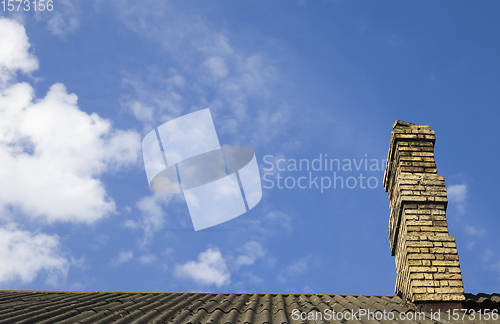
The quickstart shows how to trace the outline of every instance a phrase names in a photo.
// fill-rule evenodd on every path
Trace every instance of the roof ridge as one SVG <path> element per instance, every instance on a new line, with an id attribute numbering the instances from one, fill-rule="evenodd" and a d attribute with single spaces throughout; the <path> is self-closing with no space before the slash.
<path id="1" fill-rule="evenodd" d="M 396 295 L 374 294 L 356 294 L 334 293 L 330 294 L 320 293 L 275 293 L 265 292 L 253 293 L 243 292 L 239 293 L 231 292 L 167 292 L 169 291 L 161 292 L 148 292 L 140 291 L 142 292 L 126 291 L 57 291 L 35 290 L 0 290 L 0 292 L 12 292 L 35 293 L 48 293 L 89 294 L 95 293 L 102 294 L 114 294 L 118 293 L 123 294 L 216 294 L 214 295 L 221 294 L 228 295 L 232 294 L 237 295 L 241 295 L 245 294 L 252 295 L 294 295 L 298 296 L 302 295 L 307 296 L 330 296 L 334 295 L 345 296 L 363 296 L 386 297 L 400 297 Z"/>

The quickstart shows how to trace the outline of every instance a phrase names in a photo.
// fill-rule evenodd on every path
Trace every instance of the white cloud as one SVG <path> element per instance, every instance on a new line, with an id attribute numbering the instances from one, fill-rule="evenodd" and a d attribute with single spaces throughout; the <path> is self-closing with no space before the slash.
<path id="1" fill-rule="evenodd" d="M 251 265 L 255 263 L 256 259 L 261 258 L 265 255 L 265 252 L 261 244 L 255 241 L 252 241 L 245 244 L 242 249 L 241 249 L 243 253 L 237 257 L 236 262 L 237 267 L 239 267 L 243 265 Z"/>
<path id="2" fill-rule="evenodd" d="M 149 254 L 145 254 L 140 257 L 139 260 L 142 264 L 150 264 L 155 262 L 157 258 L 156 257 L 155 255 Z"/>
<path id="3" fill-rule="evenodd" d="M 98 249 L 104 247 L 107 243 L 109 241 L 110 237 L 106 235 L 100 235 L 95 238 L 95 243 L 91 244 L 93 248 Z"/>
<path id="4" fill-rule="evenodd" d="M 114 201 L 107 194 L 98 176 L 105 172 L 114 171 L 136 162 L 140 146 L 139 135 L 133 131 L 125 131 L 113 129 L 109 120 L 103 119 L 94 113 L 88 114 L 79 109 L 76 95 L 68 93 L 64 85 L 59 83 L 52 85 L 44 98 L 38 100 L 34 96 L 34 89 L 27 83 L 8 83 L 16 71 L 28 72 L 37 68 L 36 60 L 27 52 L 29 45 L 24 28 L 15 21 L 0 18 L 0 45 L 6 44 L 7 51 L 0 53 L 0 79 L 6 82 L 0 89 L 0 158 L 2 165 L 0 172 L 0 208 L 11 207 L 35 218 L 43 218 L 49 221 L 93 222 L 115 211 Z"/>
<path id="5" fill-rule="evenodd" d="M 83 283 L 79 282 L 75 282 L 71 284 L 70 283 L 69 289 L 74 292 L 83 291 L 87 288 L 87 285 Z"/>
<path id="6" fill-rule="evenodd" d="M 37 16 L 38 19 L 42 19 L 42 17 L 48 17 L 47 23 L 47 27 L 50 32 L 55 35 L 60 36 L 64 36 L 68 34 L 73 33 L 79 27 L 82 10 L 79 5 L 77 0 L 58 0 L 53 3 L 53 9 L 50 13 L 50 15 L 45 16 L 40 13 Z"/>
<path id="7" fill-rule="evenodd" d="M 126 251 L 124 251 L 120 252 L 116 259 L 112 262 L 113 264 L 117 265 L 125 263 L 129 261 L 133 258 L 133 252 L 130 250 Z"/>
<path id="8" fill-rule="evenodd" d="M 292 221 L 291 217 L 284 213 L 280 211 L 272 211 L 267 214 L 267 218 L 269 218 L 271 223 L 275 224 L 276 227 L 280 228 L 284 228 L 290 234 L 292 231 L 292 224 L 291 226 Z"/>
<path id="9" fill-rule="evenodd" d="M 248 279 L 251 283 L 260 285 L 261 284 L 265 281 L 261 278 L 255 275 L 250 271 L 248 271 L 243 273 L 243 276 Z"/>
<path id="10" fill-rule="evenodd" d="M 309 270 L 311 266 L 318 262 L 311 256 L 307 256 L 286 267 L 285 269 L 281 271 L 277 278 L 281 282 L 286 282 L 292 278 L 292 277 L 296 277 L 305 273 Z"/>
<path id="11" fill-rule="evenodd" d="M 246 219 L 247 226 L 251 227 L 253 231 L 256 231 L 263 235 L 269 236 L 272 235 L 281 234 L 285 231 L 290 235 L 292 231 L 292 217 L 291 217 L 283 212 L 275 210 L 272 210 L 261 214 L 251 219 Z"/>
<path id="12" fill-rule="evenodd" d="M 482 254 L 481 257 L 481 261 L 486 264 L 487 264 L 487 268 L 492 270 L 496 272 L 499 276 L 500 274 L 500 261 L 496 256 L 494 252 L 490 249 L 486 249 Z M 497 279 L 500 281 L 500 275 Z"/>
<path id="13" fill-rule="evenodd" d="M 65 281 L 69 270 L 70 262 L 61 255 L 60 246 L 58 237 L 44 234 L 33 234 L 27 231 L 19 230 L 12 226 L 9 228 L 0 228 L 0 284 L 19 280 L 23 283 L 33 282 L 39 273 L 46 272 L 48 276 L 47 283 L 53 285 Z"/>
<path id="14" fill-rule="evenodd" d="M 482 228 L 476 227 L 478 226 L 469 225 L 465 225 L 464 229 L 467 234 L 473 236 L 481 236 L 485 234 L 486 234 L 486 230 Z"/>
<path id="15" fill-rule="evenodd" d="M 481 254 L 481 261 L 484 263 L 489 263 L 494 258 L 494 254 L 492 250 L 490 249 L 485 249 Z"/>
<path id="16" fill-rule="evenodd" d="M 35 56 L 28 52 L 30 46 L 26 32 L 23 26 L 11 20 L 3 18 L 0 18 L 0 48 L 2 49 L 0 52 L 0 89 L 9 80 L 13 77 L 14 73 L 19 70 L 25 73 L 32 72 L 38 68 L 38 61 Z"/>
<path id="17" fill-rule="evenodd" d="M 457 185 L 452 185 L 448 187 L 447 186 L 447 191 L 448 197 L 450 202 L 456 206 L 459 212 L 463 213 L 465 212 L 465 208 L 467 196 L 467 184 L 461 184 Z"/>
<path id="18" fill-rule="evenodd" d="M 138 101 L 130 101 L 132 102 L 128 102 L 124 103 L 130 110 L 137 119 L 141 121 L 153 122 L 153 108 L 149 107 L 144 104 L 142 104 Z"/>
<path id="19" fill-rule="evenodd" d="M 264 52 L 250 53 L 242 48 L 237 48 L 231 43 L 230 35 L 222 31 L 215 30 L 200 17 L 170 2 L 154 3 L 145 0 L 140 4 L 127 0 L 113 0 L 118 16 L 129 29 L 162 45 L 166 52 L 170 54 L 175 71 L 170 68 L 168 75 L 174 73 L 182 82 L 182 86 L 171 87 L 163 86 L 166 78 L 162 76 L 162 72 L 153 74 L 149 71 L 148 76 L 127 76 L 124 80 L 124 84 L 134 85 L 134 92 L 124 96 L 125 107 L 141 120 L 145 120 L 143 113 L 137 114 L 131 107 L 131 102 L 139 102 L 141 106 L 153 108 L 153 118 L 158 121 L 166 121 L 186 113 L 209 107 L 217 123 L 219 135 L 230 134 L 236 144 L 247 140 L 253 145 L 268 143 L 277 137 L 282 136 L 290 121 L 291 112 L 294 108 L 281 99 L 278 88 L 287 81 L 284 75 L 277 67 L 271 56 Z M 149 69 L 158 70 L 157 66 Z"/>
<path id="20" fill-rule="evenodd" d="M 491 266 L 492 269 L 500 274 L 500 261 L 498 261 Z"/>
<path id="21" fill-rule="evenodd" d="M 143 197 L 136 203 L 136 207 L 141 211 L 141 219 L 138 221 L 128 220 L 124 222 L 125 227 L 133 229 L 142 229 L 143 233 L 143 238 L 138 242 L 139 248 L 144 248 L 150 243 L 154 236 L 154 233 L 162 228 L 165 222 L 166 216 L 164 209 L 174 196 L 154 192 L 151 196 Z"/>
<path id="22" fill-rule="evenodd" d="M 123 109 L 131 113 L 149 128 L 156 126 L 155 117 L 159 121 L 166 121 L 178 117 L 185 108 L 181 103 L 183 98 L 180 94 L 185 82 L 183 77 L 174 69 L 169 70 L 166 77 L 157 67 L 150 67 L 146 76 L 134 74 L 126 74 L 122 79 L 122 84 L 124 88 L 129 90 L 129 94 L 122 97 L 120 101 Z"/>
<path id="23" fill-rule="evenodd" d="M 207 249 L 206 251 L 199 254 L 198 261 L 190 261 L 182 265 L 176 265 L 176 272 L 177 276 L 191 279 L 203 285 L 209 286 L 210 285 L 215 285 L 219 287 L 230 283 L 230 274 L 227 268 L 225 259 L 222 257 L 221 252 L 217 249 Z"/>
<path id="24" fill-rule="evenodd" d="M 220 57 L 211 57 L 207 59 L 201 64 L 208 70 L 208 71 L 212 76 L 215 79 L 223 78 L 227 76 L 229 74 L 229 70 L 226 63 L 224 59 Z"/>
<path id="25" fill-rule="evenodd" d="M 312 289 L 308 286 L 307 285 L 302 288 L 302 292 L 305 294 L 309 294 L 314 293 L 313 289 Z"/>

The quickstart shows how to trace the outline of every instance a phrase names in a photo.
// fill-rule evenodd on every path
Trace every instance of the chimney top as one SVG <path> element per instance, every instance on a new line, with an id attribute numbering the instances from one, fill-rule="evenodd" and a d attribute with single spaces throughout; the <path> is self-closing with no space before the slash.
<path id="1" fill-rule="evenodd" d="M 414 126 L 415 124 L 399 120 L 396 120 L 392 127 L 393 129 L 407 127 Z"/>
<path id="2" fill-rule="evenodd" d="M 395 257 L 397 276 L 395 291 L 409 304 L 421 310 L 447 310 L 461 307 L 460 302 L 465 300 L 458 254 L 454 237 L 449 236 L 446 217 L 447 197 L 444 177 L 438 175 L 434 155 L 435 134 L 428 125 L 416 125 L 412 123 L 396 120 L 393 126 L 384 179 L 384 187 L 388 193 L 390 206 L 389 235 L 391 254 Z"/>

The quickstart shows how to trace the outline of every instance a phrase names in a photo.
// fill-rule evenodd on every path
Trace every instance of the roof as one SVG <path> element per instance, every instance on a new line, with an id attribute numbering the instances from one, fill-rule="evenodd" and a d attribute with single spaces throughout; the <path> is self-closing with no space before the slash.
<path id="1" fill-rule="evenodd" d="M 404 304 L 398 296 L 370 295 L 358 295 L 282 294 L 263 294 L 185 293 L 144 293 L 122 292 L 58 292 L 36 291 L 0 291 L 0 324 L 9 323 L 25 324 L 30 323 L 44 324 L 51 323 L 78 323 L 82 324 L 99 323 L 220 323 L 342 323 L 450 323 L 442 313 L 439 320 L 432 320 L 427 312 L 424 318 L 400 321 L 400 314 L 410 314 L 414 318 L 418 315 Z M 500 299 L 499 294 L 487 295 L 483 294 L 475 295 L 467 294 L 468 307 L 486 305 L 499 307 Z M 326 315 L 321 321 L 319 313 L 333 315 L 332 311 L 342 314 L 343 321 L 331 321 Z M 350 320 L 350 314 L 346 317 L 346 312 L 353 312 L 359 320 Z M 368 319 L 368 315 L 360 316 L 363 311 L 375 313 Z M 477 323 L 477 321 L 453 321 L 453 323 Z M 298 312 L 305 312 L 302 316 L 308 320 L 302 321 Z M 386 321 L 382 316 L 385 311 Z M 395 320 L 389 321 L 391 315 Z"/>

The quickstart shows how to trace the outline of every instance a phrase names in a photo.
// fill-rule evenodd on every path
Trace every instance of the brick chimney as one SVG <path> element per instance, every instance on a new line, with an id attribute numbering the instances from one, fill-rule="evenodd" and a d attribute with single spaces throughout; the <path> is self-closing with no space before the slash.
<path id="1" fill-rule="evenodd" d="M 446 218 L 447 198 L 444 176 L 438 176 L 434 155 L 435 133 L 428 125 L 418 125 L 397 120 L 393 126 L 383 183 L 389 198 L 390 209 L 389 234 L 391 253 L 395 258 L 397 276 L 395 291 L 408 305 L 412 305 L 419 311 L 434 311 L 461 308 L 461 301 L 465 300 L 458 254 L 454 237 L 449 235 Z"/>

